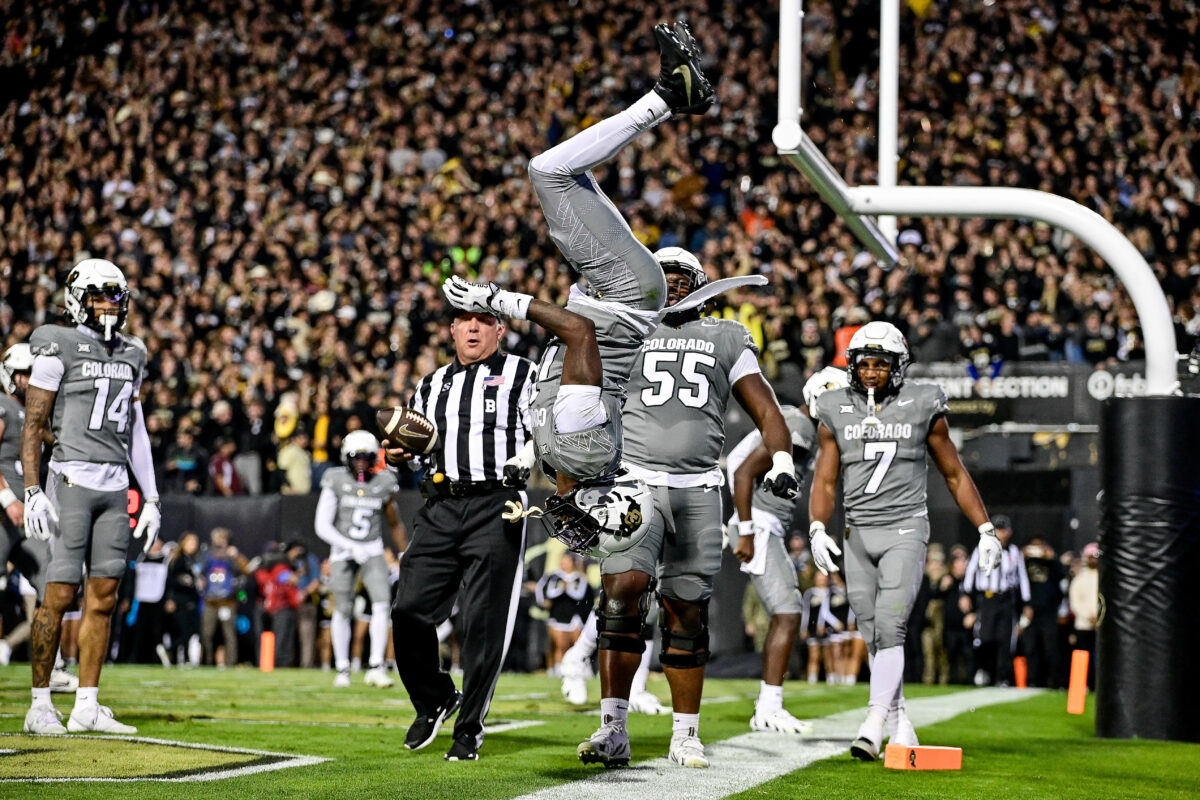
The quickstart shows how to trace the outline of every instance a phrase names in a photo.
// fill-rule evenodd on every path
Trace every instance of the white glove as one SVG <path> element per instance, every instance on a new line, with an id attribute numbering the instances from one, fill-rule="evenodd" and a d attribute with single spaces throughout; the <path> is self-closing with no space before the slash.
<path id="1" fill-rule="evenodd" d="M 762 489 L 784 499 L 793 499 L 798 496 L 800 487 L 795 475 L 795 468 L 791 453 L 784 451 L 776 451 L 772 457 L 772 467 L 763 478 Z"/>
<path id="2" fill-rule="evenodd" d="M 459 276 L 452 276 L 443 283 L 442 290 L 449 303 L 455 307 L 464 311 L 479 313 L 496 313 L 491 304 L 491 298 L 500 291 L 498 286 L 494 283 L 482 284 L 471 283 Z"/>
<path id="3" fill-rule="evenodd" d="M 1001 562 L 1003 549 L 996 534 L 993 524 L 989 521 L 979 526 L 980 539 L 978 547 L 979 556 L 979 565 L 984 571 L 985 576 L 990 576 L 991 572 L 1000 566 Z"/>
<path id="4" fill-rule="evenodd" d="M 138 522 L 132 534 L 133 538 L 139 539 L 145 534 L 145 541 L 143 545 L 143 552 L 148 553 L 158 536 L 161 525 L 161 513 L 158 498 L 145 500 Z"/>
<path id="5" fill-rule="evenodd" d="M 818 521 L 813 521 L 810 526 L 809 537 L 809 546 L 815 566 L 823 573 L 827 575 L 832 572 L 838 572 L 839 568 L 833 558 L 842 554 L 835 541 L 827 534 L 824 524 Z"/>
<path id="6" fill-rule="evenodd" d="M 26 536 L 44 541 L 49 540 L 51 536 L 51 521 L 56 525 L 58 521 L 58 516 L 47 496 L 43 492 L 39 486 L 25 488 L 25 505 L 24 528 Z"/>

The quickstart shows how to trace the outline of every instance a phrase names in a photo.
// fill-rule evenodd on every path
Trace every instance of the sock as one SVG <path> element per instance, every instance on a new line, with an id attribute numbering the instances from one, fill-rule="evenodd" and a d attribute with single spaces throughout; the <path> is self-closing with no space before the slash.
<path id="1" fill-rule="evenodd" d="M 699 722 L 699 713 L 691 714 L 677 713 L 673 714 L 672 735 L 698 736 Z"/>
<path id="2" fill-rule="evenodd" d="M 895 646 L 877 651 L 873 662 L 870 683 L 869 711 L 886 719 L 902 683 L 904 664 L 904 651 L 902 646 Z"/>
<path id="3" fill-rule="evenodd" d="M 335 665 L 339 671 L 347 670 L 351 667 L 349 658 L 351 637 L 350 619 L 345 613 L 335 610 L 332 617 L 330 629 Z"/>
<path id="4" fill-rule="evenodd" d="M 81 687 L 76 690 L 75 708 L 87 708 L 98 704 L 98 687 Z"/>
<path id="5" fill-rule="evenodd" d="M 628 700 L 624 698 L 613 698 L 602 698 L 601 703 L 602 724 L 607 724 L 610 722 L 619 722 L 622 726 L 626 725 L 628 717 Z"/>
<path id="6" fill-rule="evenodd" d="M 783 687 L 771 685 L 764 682 L 760 682 L 760 693 L 759 698 L 756 704 L 756 710 L 760 713 L 771 713 L 782 709 L 782 705 Z"/>
<path id="7" fill-rule="evenodd" d="M 652 649 L 649 642 L 643 654 L 638 668 L 633 677 L 631 687 L 631 696 L 647 692 L 646 688 L 648 677 L 650 663 L 652 655 Z"/>
<path id="8" fill-rule="evenodd" d="M 32 707 L 45 706 L 52 706 L 50 687 L 42 688 L 33 687 L 32 690 Z"/>
<path id="9" fill-rule="evenodd" d="M 390 626 L 390 620 L 388 602 L 372 603 L 371 610 L 370 635 L 371 640 L 369 662 L 371 668 L 381 667 L 385 656 Z"/>

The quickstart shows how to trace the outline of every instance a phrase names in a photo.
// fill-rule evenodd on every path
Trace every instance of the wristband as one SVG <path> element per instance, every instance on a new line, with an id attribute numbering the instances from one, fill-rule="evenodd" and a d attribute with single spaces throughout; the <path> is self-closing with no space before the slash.
<path id="1" fill-rule="evenodd" d="M 743 521 L 738 521 L 738 530 L 739 536 L 753 536 L 755 532 L 754 529 L 754 525 L 753 521 Z"/>
<path id="2" fill-rule="evenodd" d="M 826 530 L 825 523 L 815 520 L 810 523 L 809 533 L 810 537 L 819 532 L 824 533 Z"/>
<path id="3" fill-rule="evenodd" d="M 978 526 L 978 531 L 981 536 L 989 536 L 996 537 L 995 529 L 993 524 L 989 521 Z"/>
<path id="4" fill-rule="evenodd" d="M 793 457 L 790 452 L 781 450 L 772 454 L 772 471 L 777 471 L 784 472 L 788 474 L 794 474 L 795 470 Z"/>
<path id="5" fill-rule="evenodd" d="M 11 488 L 6 486 L 4 489 L 0 490 L 0 506 L 6 508 L 14 503 L 18 502 L 18 498 Z"/>

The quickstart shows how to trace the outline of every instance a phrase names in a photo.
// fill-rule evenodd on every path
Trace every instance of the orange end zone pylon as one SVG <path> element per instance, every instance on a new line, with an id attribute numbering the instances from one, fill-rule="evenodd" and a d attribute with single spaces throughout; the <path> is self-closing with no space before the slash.
<path id="1" fill-rule="evenodd" d="M 891 769 L 918 770 L 960 770 L 962 766 L 962 749 L 956 747 L 934 746 L 909 746 L 897 744 L 888 744 L 885 751 L 884 767 Z"/>
<path id="2" fill-rule="evenodd" d="M 1089 652 L 1085 650 L 1073 650 L 1070 669 L 1068 693 L 1067 710 L 1069 714 L 1083 714 L 1085 710 L 1086 697 L 1088 689 L 1087 682 L 1088 665 L 1090 659 Z"/>

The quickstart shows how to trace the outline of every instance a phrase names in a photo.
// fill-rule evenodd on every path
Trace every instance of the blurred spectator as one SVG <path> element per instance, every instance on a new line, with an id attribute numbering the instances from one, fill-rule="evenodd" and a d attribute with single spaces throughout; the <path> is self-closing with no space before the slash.
<path id="1" fill-rule="evenodd" d="M 164 550 L 163 539 L 156 539 L 144 559 L 137 563 L 136 568 L 127 571 L 126 578 L 122 583 L 122 597 L 120 605 L 120 613 L 125 616 L 125 633 L 124 642 L 129 646 L 122 653 L 122 660 L 135 663 L 147 663 L 162 660 L 166 666 L 170 664 L 169 656 L 166 651 L 164 637 L 168 631 L 165 603 L 168 575 L 167 559 L 171 553 Z"/>
<path id="2" fill-rule="evenodd" d="M 248 562 L 230 542 L 230 531 L 225 528 L 218 527 L 211 530 L 209 550 L 201 556 L 201 583 L 204 603 L 201 620 L 201 640 L 203 645 L 205 663 L 209 665 L 233 666 L 238 663 L 237 599 L 237 578 L 247 571 Z M 218 625 L 221 629 L 224 659 L 217 661 L 217 644 L 215 636 Z"/>
<path id="3" fill-rule="evenodd" d="M 164 491 L 181 493 L 202 494 L 207 483 L 207 453 L 195 443 L 194 429 L 190 425 L 182 426 L 177 430 L 174 444 L 167 447 L 166 454 L 166 480 Z"/>
<path id="4" fill-rule="evenodd" d="M 959 544 L 950 549 L 950 569 L 940 580 L 933 595 L 943 600 L 944 633 L 943 640 L 947 661 L 949 682 L 955 684 L 965 684 L 970 682 L 975 672 L 975 664 L 973 648 L 973 629 L 976 617 L 970 596 L 961 589 L 966 574 L 969 558 L 966 549 Z"/>
<path id="5" fill-rule="evenodd" d="M 200 640 L 200 587 L 203 582 L 202 566 L 199 562 L 199 537 L 192 531 L 183 534 L 169 562 L 164 609 L 169 619 L 168 629 L 172 646 L 169 653 L 172 662 L 178 665 L 188 664 L 194 667 L 200 663 L 202 652 Z"/>
<path id="6" fill-rule="evenodd" d="M 1055 684 L 1061 669 L 1058 636 L 1058 612 L 1063 599 L 1062 582 L 1064 572 L 1052 549 L 1043 538 L 1034 536 L 1023 550 L 1030 587 L 1030 599 L 1022 622 L 1021 648 L 1028 661 L 1029 685 L 1053 688 L 1065 688 Z"/>
<path id="7" fill-rule="evenodd" d="M 265 553 L 254 575 L 262 602 L 264 630 L 274 632 L 274 662 L 277 667 L 289 667 L 295 664 L 294 656 L 297 639 L 298 610 L 302 602 L 301 583 L 304 578 L 296 571 L 296 566 L 289 557 L 289 551 L 273 544 L 270 550 Z"/>
<path id="8" fill-rule="evenodd" d="M 297 426 L 294 432 L 279 450 L 277 465 L 280 485 L 278 491 L 286 495 L 302 495 L 310 493 L 312 489 L 312 458 L 307 449 L 309 440 L 306 429 L 302 426 Z"/>
<path id="9" fill-rule="evenodd" d="M 311 668 L 316 664 L 319 610 L 317 604 L 319 600 L 321 583 L 320 562 L 301 542 L 293 541 L 287 545 L 287 558 L 292 564 L 298 579 L 297 585 L 300 592 L 301 602 L 297 609 L 297 639 L 298 667 Z"/>
<path id="10" fill-rule="evenodd" d="M 547 665 L 548 673 L 556 675 L 563 655 L 578 637 L 593 605 L 594 593 L 585 573 L 581 568 L 581 557 L 567 551 L 561 557 L 558 569 L 544 575 L 538 582 L 535 592 L 536 602 L 548 611 L 547 624 L 551 649 L 548 654 Z"/>
<path id="11" fill-rule="evenodd" d="M 1069 593 L 1070 610 L 1074 617 L 1074 630 L 1072 648 L 1087 651 L 1090 655 L 1088 671 L 1088 687 L 1094 689 L 1096 627 L 1099 613 L 1098 565 L 1099 553 L 1099 545 L 1092 541 L 1083 548 L 1080 568 L 1070 582 Z"/>
<path id="12" fill-rule="evenodd" d="M 213 495 L 230 497 L 244 494 L 242 480 L 234 465 L 234 460 L 236 452 L 236 443 L 231 437 L 223 435 L 215 439 L 215 451 L 209 460 L 208 469 L 211 491 Z"/>

